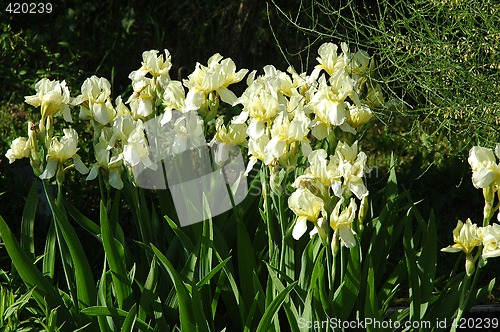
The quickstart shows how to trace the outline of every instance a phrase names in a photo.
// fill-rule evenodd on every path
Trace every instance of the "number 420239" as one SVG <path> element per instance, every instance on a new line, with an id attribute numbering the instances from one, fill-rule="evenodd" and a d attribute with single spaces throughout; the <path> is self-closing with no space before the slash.
<path id="1" fill-rule="evenodd" d="M 12 3 L 8 3 L 4 11 L 13 14 L 50 14 L 53 9 L 52 3 L 21 3 L 16 2 Z"/>

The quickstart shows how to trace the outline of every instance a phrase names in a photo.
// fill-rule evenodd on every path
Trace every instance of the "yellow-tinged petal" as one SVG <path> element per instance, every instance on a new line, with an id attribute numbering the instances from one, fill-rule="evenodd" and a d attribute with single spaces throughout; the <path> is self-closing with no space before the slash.
<path id="1" fill-rule="evenodd" d="M 481 241 L 478 235 L 478 228 L 476 224 L 472 224 L 471 220 L 467 219 L 465 223 L 459 220 L 457 223 L 457 225 L 453 231 L 453 239 L 455 243 L 452 245 L 442 249 L 442 251 L 447 252 L 455 252 L 462 251 L 467 254 L 471 253 L 475 247 L 481 245 Z"/>

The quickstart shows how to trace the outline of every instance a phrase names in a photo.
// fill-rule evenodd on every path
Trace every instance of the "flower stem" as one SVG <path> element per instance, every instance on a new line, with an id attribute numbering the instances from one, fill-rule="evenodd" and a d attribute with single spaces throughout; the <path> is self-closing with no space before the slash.
<path id="1" fill-rule="evenodd" d="M 476 288 L 479 276 L 479 271 L 480 269 L 478 265 L 474 271 L 474 275 L 466 275 L 465 279 L 462 281 L 460 295 L 459 306 L 457 310 L 457 314 L 453 322 L 452 326 L 451 331 L 456 331 L 458 324 L 468 305 L 470 298 L 469 294 Z M 478 258 L 482 251 L 480 249 L 475 256 L 474 261 L 477 262 Z"/>
<path id="2" fill-rule="evenodd" d="M 462 282 L 460 288 L 461 286 L 459 305 L 457 312 L 450 331 L 454 332 L 455 331 L 462 316 L 464 312 L 465 306 L 467 302 L 466 300 L 467 290 L 469 287 L 471 277 L 466 275 L 465 279 Z"/>
<path id="3" fill-rule="evenodd" d="M 267 227 L 268 233 L 268 237 L 269 253 L 270 263 L 274 259 L 275 251 L 275 243 L 273 233 L 273 228 L 271 224 L 272 223 L 271 218 L 272 213 L 271 212 L 271 203 L 269 199 L 269 194 L 268 177 L 267 166 L 263 164 L 261 166 L 261 171 L 260 175 L 261 179 L 262 192 L 263 202 L 266 220 L 265 220 Z"/>

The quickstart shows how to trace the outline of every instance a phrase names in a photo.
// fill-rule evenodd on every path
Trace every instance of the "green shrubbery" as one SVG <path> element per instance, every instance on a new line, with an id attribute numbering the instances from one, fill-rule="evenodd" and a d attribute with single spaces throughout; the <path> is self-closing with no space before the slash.
<path id="1" fill-rule="evenodd" d="M 373 1 L 369 3 L 351 0 L 334 2 L 314 0 L 304 2 L 300 10 L 282 7 L 281 17 L 316 42 L 326 39 L 343 40 L 375 54 L 388 100 L 388 109 L 379 115 L 389 133 L 396 133 L 395 138 L 404 139 L 407 147 L 423 146 L 425 150 L 437 152 L 435 145 L 445 141 L 446 149 L 440 149 L 441 153 L 464 156 L 471 146 L 478 143 L 493 146 L 497 141 L 500 91 L 498 85 L 500 74 L 500 17 L 495 0 L 481 2 L 454 0 Z M 306 55 L 308 50 L 289 44 L 284 44 L 286 49 Z M 400 120 L 409 118 L 408 125 L 401 126 Z"/>

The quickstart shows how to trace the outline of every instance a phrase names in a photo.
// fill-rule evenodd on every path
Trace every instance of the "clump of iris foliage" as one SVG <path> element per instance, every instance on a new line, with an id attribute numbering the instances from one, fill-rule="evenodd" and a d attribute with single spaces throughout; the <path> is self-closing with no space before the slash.
<path id="1" fill-rule="evenodd" d="M 27 157 L 36 177 L 22 216 L 20 238 L 14 236 L 6 222 L 0 218 L 0 235 L 12 263 L 12 268 L 29 290 L 24 294 L 3 292 L 3 319 L 10 330 L 36 325 L 48 330 L 130 331 L 137 329 L 146 331 L 297 330 L 312 327 L 330 328 L 329 322 L 369 318 L 381 322 L 386 319 L 397 324 L 419 320 L 458 322 L 465 311 L 491 291 L 496 280 L 478 286 L 478 275 L 499 251 L 497 225 L 487 225 L 498 207 L 493 205 L 497 187 L 494 154 L 477 148 L 470 153 L 474 185 L 484 189 L 488 209 L 482 229 L 460 222 L 454 232 L 454 245 L 443 250 L 466 253 L 465 267 L 461 255 L 443 283 L 436 271 L 438 246 L 434 214 L 424 220 L 407 192 L 398 192 L 396 173 L 392 167 L 386 186 L 379 193 L 370 193 L 364 176 L 370 171 L 359 135 L 371 122 L 373 112 L 387 104 L 374 72 L 375 60 L 364 50 L 351 51 L 347 44 L 323 43 L 318 49 L 317 63 L 311 72 L 298 72 L 291 67 L 285 72 L 267 64 L 261 71 L 238 69 L 232 60 L 216 53 L 182 80 L 171 79 L 172 58 L 168 50 L 143 52 L 141 67 L 129 74 L 133 92 L 124 99 L 119 93 L 114 99 L 109 80 L 94 75 L 83 82 L 79 94 L 72 94 L 64 81 L 40 79 L 35 86 L 35 94 L 24 97 L 26 102 L 40 112 L 40 121 L 27 123 L 27 134 L 14 139 L 6 155 L 10 162 Z M 225 213 L 214 216 L 205 204 L 203 222 L 180 228 L 169 190 L 147 191 L 136 184 L 140 173 L 157 169 L 144 128 L 150 120 L 173 126 L 182 147 L 204 132 L 214 153 L 214 163 L 223 164 L 229 160 L 231 148 L 238 147 L 247 157 L 248 168 L 231 176 L 248 179 L 250 186 L 246 200 Z M 89 219 L 84 208 L 73 205 L 65 190 L 69 174 L 83 174 L 87 181 L 97 181 L 100 190 L 98 219 Z M 42 187 L 53 216 L 45 233 L 35 233 L 38 184 Z M 392 313 L 388 311 L 392 300 L 399 291 L 408 291 L 410 307 Z M 233 85 L 245 82 L 247 87 L 237 96 L 233 91 Z M 78 124 L 87 124 L 90 136 L 77 132 Z M 45 242 L 43 253 L 35 250 L 35 240 Z M 471 232 L 478 238 L 469 244 Z"/>

